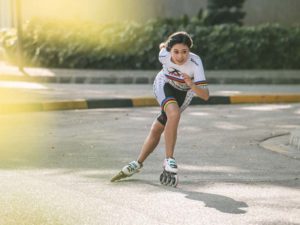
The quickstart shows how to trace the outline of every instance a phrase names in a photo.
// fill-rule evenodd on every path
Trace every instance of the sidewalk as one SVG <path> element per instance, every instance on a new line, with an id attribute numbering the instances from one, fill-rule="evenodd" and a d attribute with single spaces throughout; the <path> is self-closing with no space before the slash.
<path id="1" fill-rule="evenodd" d="M 21 81 L 45 83 L 56 83 L 89 84 L 152 84 L 155 77 L 158 71 L 156 70 L 92 70 L 64 69 L 27 68 L 24 69 L 30 76 L 26 77 L 19 71 L 17 67 L 7 65 L 0 62 L 0 80 L 15 81 Z M 218 71 L 204 71 L 209 84 L 300 84 L 300 70 L 222 70 Z"/>
<path id="2" fill-rule="evenodd" d="M 152 92 L 152 83 L 157 71 L 122 71 L 90 70 L 51 69 L 39 68 L 24 68 L 30 76 L 24 76 L 16 67 L 7 65 L 0 62 L 0 102 L 1 104 L 0 113 L 31 111 L 41 111 L 75 109 L 83 109 L 121 107 L 157 106 L 157 103 Z M 205 102 L 195 96 L 191 104 L 232 104 L 255 103 L 287 103 L 300 102 L 300 71 L 273 71 L 207 71 L 206 76 L 209 82 L 210 96 L 209 101 Z"/>

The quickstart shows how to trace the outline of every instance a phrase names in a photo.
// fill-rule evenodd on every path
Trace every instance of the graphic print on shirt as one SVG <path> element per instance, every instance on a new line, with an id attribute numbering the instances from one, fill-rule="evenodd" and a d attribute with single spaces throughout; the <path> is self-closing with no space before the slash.
<path id="1" fill-rule="evenodd" d="M 166 76 L 170 79 L 176 80 L 180 82 L 184 81 L 183 80 L 183 77 L 181 72 L 178 70 L 174 68 L 170 67 L 168 69 L 167 67 L 167 72 Z"/>
<path id="2" fill-rule="evenodd" d="M 170 84 L 175 87 L 181 90 L 187 90 L 189 89 L 188 85 L 184 81 L 182 72 L 177 69 L 170 67 L 166 69 L 167 73 L 165 75 L 168 79 Z M 193 80 L 193 77 L 190 78 Z"/>

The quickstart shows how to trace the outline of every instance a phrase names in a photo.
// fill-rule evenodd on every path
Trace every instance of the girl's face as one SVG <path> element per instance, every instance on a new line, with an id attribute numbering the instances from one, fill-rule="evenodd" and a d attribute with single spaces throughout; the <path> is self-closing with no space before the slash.
<path id="1" fill-rule="evenodd" d="M 176 44 L 171 48 L 170 52 L 171 54 L 171 59 L 173 63 L 180 65 L 184 64 L 188 59 L 189 53 L 189 49 L 187 45 L 183 44 Z"/>

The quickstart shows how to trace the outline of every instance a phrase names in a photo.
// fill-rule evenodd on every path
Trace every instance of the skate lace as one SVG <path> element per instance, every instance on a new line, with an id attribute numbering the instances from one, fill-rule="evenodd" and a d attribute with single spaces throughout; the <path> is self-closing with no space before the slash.
<path id="1" fill-rule="evenodd" d="M 136 170 L 138 166 L 134 163 L 129 163 L 127 169 L 130 173 Z"/>
<path id="2" fill-rule="evenodd" d="M 171 168 L 177 168 L 177 165 L 175 160 L 171 159 L 167 161 L 169 162 L 168 163 Z"/>

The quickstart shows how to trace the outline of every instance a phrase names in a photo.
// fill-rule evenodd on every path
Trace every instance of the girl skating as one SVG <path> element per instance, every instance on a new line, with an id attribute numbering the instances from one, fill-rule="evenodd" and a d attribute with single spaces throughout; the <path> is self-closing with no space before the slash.
<path id="1" fill-rule="evenodd" d="M 164 131 L 165 145 L 165 158 L 163 162 L 163 171 L 160 177 L 160 182 L 165 185 L 170 185 L 176 187 L 178 180 L 177 173 L 178 169 L 177 164 L 174 158 L 174 152 L 177 136 L 177 130 L 181 114 L 190 103 L 195 94 L 204 100 L 208 100 L 209 94 L 202 64 L 200 57 L 190 52 L 193 43 L 189 35 L 185 32 L 178 32 L 170 35 L 166 42 L 160 44 L 159 60 L 163 68 L 157 75 L 154 82 L 153 87 L 156 98 L 161 107 L 161 113 L 153 123 L 150 132 L 143 145 L 137 160 L 131 162 L 127 165 L 123 167 L 119 173 L 110 180 L 113 182 L 131 176 L 135 173 L 139 172 L 142 167 L 145 160 L 154 150 L 159 142 L 162 134 Z"/>

